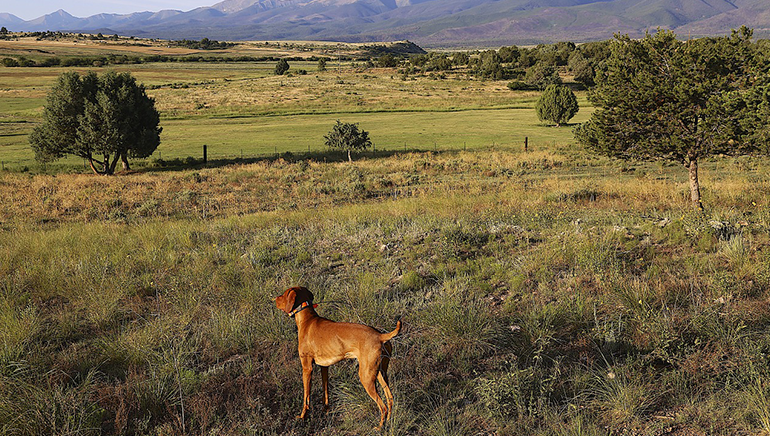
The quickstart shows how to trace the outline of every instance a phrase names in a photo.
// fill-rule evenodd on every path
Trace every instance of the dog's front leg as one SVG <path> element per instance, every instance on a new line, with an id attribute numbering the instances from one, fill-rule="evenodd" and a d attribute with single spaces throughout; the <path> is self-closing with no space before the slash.
<path id="1" fill-rule="evenodd" d="M 302 357 L 301 361 L 303 373 L 302 373 L 304 393 L 303 398 L 303 405 L 301 413 L 297 418 L 300 419 L 305 419 L 306 414 L 310 407 L 310 403 L 311 381 L 313 361 L 312 357 Z"/>
<path id="2" fill-rule="evenodd" d="M 323 389 L 324 411 L 328 411 L 329 406 L 328 383 L 328 372 L 329 368 L 325 366 L 321 366 L 321 370 Z"/>

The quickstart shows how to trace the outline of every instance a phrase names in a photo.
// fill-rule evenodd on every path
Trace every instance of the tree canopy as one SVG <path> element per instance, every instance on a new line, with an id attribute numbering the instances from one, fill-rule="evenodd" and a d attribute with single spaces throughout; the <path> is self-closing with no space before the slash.
<path id="1" fill-rule="evenodd" d="M 372 143 L 368 136 L 368 132 L 358 128 L 358 123 L 343 123 L 337 120 L 331 131 L 325 137 L 325 142 L 328 147 L 342 150 L 347 152 L 348 160 L 352 161 L 351 153 L 354 151 L 360 151 L 365 150 L 372 146 Z"/>
<path id="2" fill-rule="evenodd" d="M 764 150 L 767 143 L 767 107 L 770 102 L 767 81 L 767 68 L 758 55 L 756 45 L 751 42 L 752 31 L 744 27 L 728 36 L 679 41 L 671 31 L 659 31 L 638 41 L 621 35 L 611 43 L 609 56 L 597 70 L 597 85 L 588 96 L 597 109 L 588 122 L 576 129 L 576 139 L 591 150 L 622 159 L 669 160 L 683 164 L 689 171 L 691 201 L 702 209 L 698 173 L 699 159 L 718 154 L 737 155 Z"/>
<path id="3" fill-rule="evenodd" d="M 528 69 L 524 80 L 529 85 L 540 89 L 544 89 L 550 85 L 557 85 L 563 83 L 556 68 L 550 65 L 538 63 Z"/>
<path id="4" fill-rule="evenodd" d="M 142 158 L 150 156 L 160 143 L 159 114 L 155 108 L 153 99 L 147 96 L 144 88 L 128 73 L 109 72 L 101 76 L 91 72 L 83 76 L 75 72 L 68 72 L 61 75 L 49 93 L 43 114 L 43 123 L 34 129 L 29 139 L 38 161 L 49 162 L 67 155 L 74 155 L 88 160 L 93 171 L 100 174 L 113 174 L 118 161 L 122 161 L 124 169 L 129 169 L 128 157 Z M 100 162 L 96 160 L 97 155 L 104 157 Z"/>
<path id="5" fill-rule="evenodd" d="M 567 123 L 579 110 L 577 99 L 571 89 L 563 85 L 548 85 L 536 103 L 535 108 L 538 116 L 541 121 L 549 121 L 559 126 Z"/>

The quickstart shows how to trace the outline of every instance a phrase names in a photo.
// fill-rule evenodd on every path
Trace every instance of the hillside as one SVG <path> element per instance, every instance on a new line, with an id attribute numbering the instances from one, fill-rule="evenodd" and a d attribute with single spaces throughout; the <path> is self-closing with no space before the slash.
<path id="1" fill-rule="evenodd" d="M 333 40 L 360 42 L 411 39 L 426 46 L 528 44 L 564 40 L 583 41 L 605 39 L 619 32 L 635 36 L 659 27 L 694 36 L 724 34 L 744 24 L 754 27 L 758 36 L 770 35 L 770 4 L 762 0 L 715 0 L 708 2 L 700 0 L 380 0 L 226 0 L 211 6 L 187 11 L 144 12 L 124 15 L 100 14 L 85 18 L 77 18 L 62 10 L 28 21 L 23 21 L 10 14 L 0 14 L 0 24 L 14 31 L 35 31 L 54 30 L 89 31 L 171 39 L 206 37 L 227 40 Z"/>

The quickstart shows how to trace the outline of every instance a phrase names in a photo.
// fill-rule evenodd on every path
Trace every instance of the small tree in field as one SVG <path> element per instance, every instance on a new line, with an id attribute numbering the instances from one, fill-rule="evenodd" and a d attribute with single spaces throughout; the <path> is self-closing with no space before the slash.
<path id="1" fill-rule="evenodd" d="M 579 106 L 576 98 L 572 90 L 565 86 L 561 85 L 549 85 L 542 94 L 535 107 L 538 116 L 541 121 L 549 121 L 559 126 L 567 123 L 579 110 Z"/>
<path id="2" fill-rule="evenodd" d="M 597 109 L 588 122 L 576 129 L 576 139 L 589 149 L 611 156 L 626 159 L 668 160 L 680 163 L 688 170 L 691 201 L 695 207 L 702 209 L 698 170 L 699 159 L 717 155 L 737 155 L 766 150 L 768 138 L 763 131 L 768 123 L 767 109 L 769 102 L 767 66 L 756 45 L 751 42 L 752 31 L 744 27 L 729 36 L 697 39 L 684 42 L 677 40 L 673 32 L 659 31 L 640 40 L 633 40 L 627 36 L 617 37 L 611 45 L 609 57 L 597 73 L 597 87 L 588 95 Z"/>
<path id="3" fill-rule="evenodd" d="M 290 68 L 290 66 L 286 60 L 284 59 L 280 59 L 277 63 L 275 67 L 275 74 L 278 75 L 282 75 L 286 73 Z"/>
<path id="4" fill-rule="evenodd" d="M 563 82 L 554 66 L 541 63 L 537 63 L 537 64 L 529 68 L 526 73 L 524 81 L 529 85 L 542 90 L 543 89 L 550 85 L 560 84 Z"/>
<path id="5" fill-rule="evenodd" d="M 578 51 L 574 51 L 569 57 L 568 64 L 569 69 L 573 76 L 574 81 L 581 83 L 586 87 L 590 87 L 594 85 L 594 78 L 595 72 L 593 67 L 589 61 Z"/>
<path id="6" fill-rule="evenodd" d="M 128 157 L 144 158 L 152 154 L 160 143 L 159 114 L 155 108 L 153 99 L 146 95 L 144 87 L 138 84 L 130 74 L 109 72 L 99 77 L 93 72 L 81 77 L 78 73 L 63 73 L 49 93 L 43 115 L 43 123 L 34 129 L 30 136 L 30 143 L 38 161 L 49 162 L 67 155 L 74 155 L 88 160 L 93 171 L 98 174 L 113 174 L 118 161 L 122 162 L 124 169 L 129 169 Z M 101 154 L 102 160 L 96 159 Z"/>
<path id="7" fill-rule="evenodd" d="M 325 137 L 325 142 L 328 147 L 342 150 L 347 152 L 348 160 L 352 162 L 351 153 L 355 151 L 362 151 L 367 149 L 373 145 L 367 133 L 364 129 L 359 130 L 357 123 L 341 123 L 338 119 L 335 125 L 329 133 Z"/>

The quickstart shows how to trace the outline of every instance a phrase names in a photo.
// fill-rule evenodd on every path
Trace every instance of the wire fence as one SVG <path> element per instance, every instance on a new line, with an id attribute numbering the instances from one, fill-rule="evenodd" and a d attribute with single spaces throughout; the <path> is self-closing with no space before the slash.
<path id="1" fill-rule="evenodd" d="M 281 150 L 275 146 L 272 152 L 255 152 L 242 147 L 235 153 L 232 146 L 223 146 L 227 151 L 220 151 L 219 147 L 205 144 L 196 152 L 184 154 L 177 151 L 168 151 L 158 150 L 151 157 L 142 159 L 129 159 L 131 166 L 138 169 L 162 169 L 204 166 L 218 166 L 241 163 L 248 163 L 280 159 L 293 160 L 312 160 L 330 162 L 348 160 L 347 151 L 332 149 L 325 147 L 314 148 L 308 145 L 307 149 Z M 353 159 L 386 157 L 400 154 L 434 152 L 455 152 L 471 150 L 502 150 L 532 152 L 532 144 L 527 136 L 512 143 L 494 142 L 484 145 L 475 144 L 470 146 L 465 142 L 451 145 L 438 143 L 417 145 L 406 142 L 402 144 L 374 145 L 371 149 L 352 153 Z M 70 157 L 58 162 L 48 163 L 39 163 L 32 158 L 12 159 L 0 159 L 0 171 L 17 172 L 35 172 L 50 173 L 82 170 L 86 172 L 91 171 L 89 162 L 84 158 L 80 164 L 78 159 Z"/>

